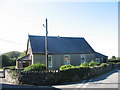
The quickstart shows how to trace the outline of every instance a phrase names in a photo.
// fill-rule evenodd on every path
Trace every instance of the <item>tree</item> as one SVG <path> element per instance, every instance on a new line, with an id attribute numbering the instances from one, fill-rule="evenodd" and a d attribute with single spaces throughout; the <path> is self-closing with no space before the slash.
<path id="1" fill-rule="evenodd" d="M 6 55 L 10 58 L 18 58 L 21 53 L 17 51 L 10 51 L 12 52 L 3 53 Z"/>
<path id="2" fill-rule="evenodd" d="M 12 52 L 8 52 L 1 55 L 2 57 L 2 67 L 11 66 L 15 66 L 16 64 L 16 60 L 20 55 L 21 53 L 17 51 L 10 51 Z"/>
<path id="3" fill-rule="evenodd" d="M 114 56 L 112 56 L 112 59 L 116 59 L 116 57 Z"/>
<path id="4" fill-rule="evenodd" d="M 19 59 L 25 56 L 26 55 L 26 51 L 25 51 L 21 52 L 21 53 L 17 59 Z"/>
<path id="5" fill-rule="evenodd" d="M 2 67 L 9 66 L 11 65 L 10 59 L 7 55 L 3 54 L 2 57 Z"/>

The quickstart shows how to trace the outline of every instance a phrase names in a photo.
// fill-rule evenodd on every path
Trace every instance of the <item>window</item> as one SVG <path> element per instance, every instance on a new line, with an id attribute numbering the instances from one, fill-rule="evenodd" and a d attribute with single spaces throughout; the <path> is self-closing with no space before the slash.
<path id="1" fill-rule="evenodd" d="M 98 62 L 100 65 L 100 58 L 95 58 L 95 62 Z"/>
<path id="2" fill-rule="evenodd" d="M 81 63 L 84 63 L 86 61 L 86 57 L 85 54 L 82 54 L 80 55 L 81 59 Z"/>
<path id="3" fill-rule="evenodd" d="M 52 67 L 52 55 L 48 55 L 48 67 Z"/>
<path id="4" fill-rule="evenodd" d="M 26 61 L 23 61 L 23 63 L 26 63 Z"/>
<path id="5" fill-rule="evenodd" d="M 64 55 L 64 59 L 65 65 L 70 65 L 70 55 Z"/>

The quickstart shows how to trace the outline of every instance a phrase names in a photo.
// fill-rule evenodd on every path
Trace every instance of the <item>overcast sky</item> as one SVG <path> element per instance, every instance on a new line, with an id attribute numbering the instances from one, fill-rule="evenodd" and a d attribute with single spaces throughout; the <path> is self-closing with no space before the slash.
<path id="1" fill-rule="evenodd" d="M 45 18 L 49 19 L 48 20 L 48 26 L 49 36 L 53 36 L 78 37 L 84 37 L 94 50 L 110 57 L 114 55 L 118 57 L 118 2 L 108 2 L 110 1 L 104 2 L 93 2 L 44 2 L 40 2 L 37 0 L 17 0 L 0 0 L 0 53 L 4 53 L 10 51 L 22 51 L 26 50 L 27 47 L 28 33 L 32 35 L 40 35 L 44 36 L 45 34 L 45 28 L 42 26 L 45 22 Z"/>

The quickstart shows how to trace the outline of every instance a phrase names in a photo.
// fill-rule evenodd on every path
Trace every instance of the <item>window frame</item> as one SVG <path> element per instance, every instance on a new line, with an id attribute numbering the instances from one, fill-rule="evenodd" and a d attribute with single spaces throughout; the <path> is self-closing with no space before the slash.
<path id="1" fill-rule="evenodd" d="M 98 62 L 100 64 L 101 63 L 101 59 L 99 58 L 95 58 L 95 62 Z"/>
<path id="2" fill-rule="evenodd" d="M 82 63 L 86 62 L 86 54 L 80 54 L 80 62 Z M 83 61 L 82 62 L 82 60 L 83 60 Z"/>
<path id="3" fill-rule="evenodd" d="M 71 65 L 70 59 L 70 55 L 64 55 L 64 64 L 67 65 Z M 69 64 L 67 64 L 67 62 L 65 60 L 65 56 L 68 56 Z"/>
<path id="4" fill-rule="evenodd" d="M 49 68 L 53 67 L 52 59 L 52 55 L 48 55 L 48 66 Z M 51 57 L 51 67 L 49 64 L 49 57 Z"/>

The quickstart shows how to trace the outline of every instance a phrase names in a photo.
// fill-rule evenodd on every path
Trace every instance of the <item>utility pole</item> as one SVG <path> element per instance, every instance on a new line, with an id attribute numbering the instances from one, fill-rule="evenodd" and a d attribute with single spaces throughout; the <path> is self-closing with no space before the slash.
<path id="1" fill-rule="evenodd" d="M 46 59 L 46 70 L 48 70 L 48 28 L 47 17 L 46 19 L 46 23 L 45 27 L 43 23 L 43 25 L 46 29 L 46 30 L 45 43 L 45 47 Z"/>

